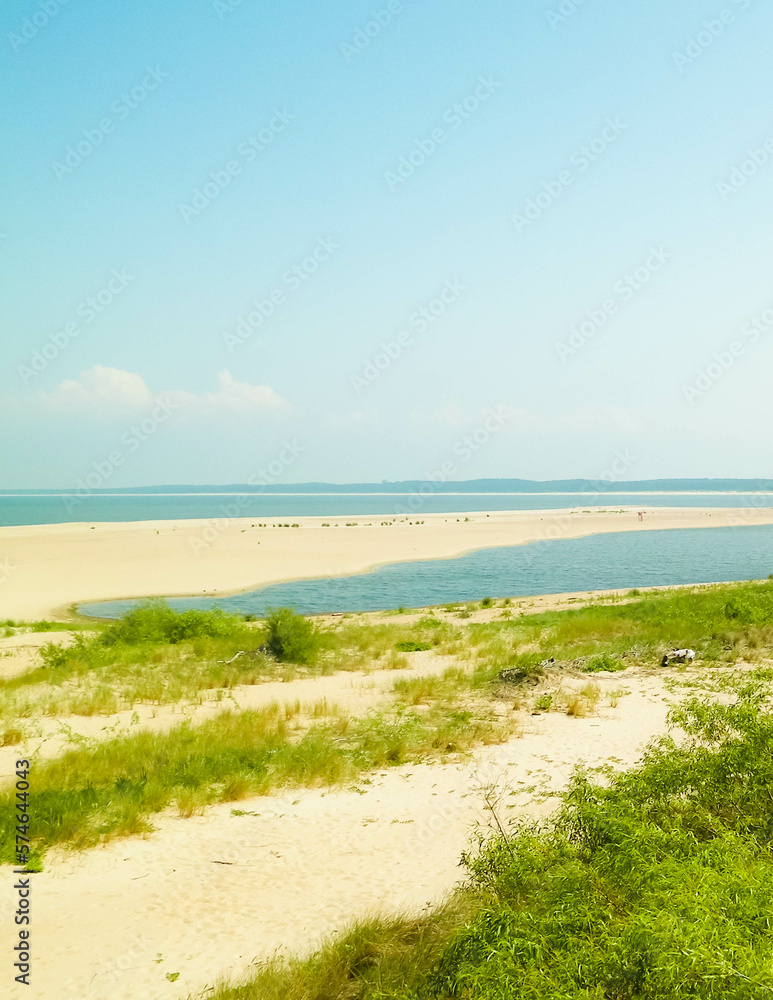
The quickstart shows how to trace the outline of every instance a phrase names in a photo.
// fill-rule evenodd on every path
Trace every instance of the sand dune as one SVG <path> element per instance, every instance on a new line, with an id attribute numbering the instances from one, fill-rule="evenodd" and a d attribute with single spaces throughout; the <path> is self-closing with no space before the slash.
<path id="1" fill-rule="evenodd" d="M 556 804 L 550 793 L 563 787 L 576 764 L 628 766 L 636 761 L 645 743 L 664 729 L 667 708 L 666 673 L 644 673 L 595 677 L 603 689 L 625 687 L 632 693 L 593 717 L 577 719 L 561 714 L 523 715 L 524 735 L 501 746 L 484 748 L 445 764 L 415 764 L 363 776 L 354 790 L 301 790 L 212 807 L 202 818 L 180 819 L 170 811 L 154 819 L 158 831 L 147 838 L 124 839 L 83 853 L 52 852 L 46 859 L 46 871 L 34 877 L 36 958 L 32 986 L 22 991 L 27 1000 L 157 1000 L 204 993 L 220 974 L 241 975 L 253 963 L 276 953 L 305 951 L 355 917 L 371 912 L 417 911 L 441 898 L 462 876 L 458 861 L 477 825 L 488 823 L 480 792 L 481 785 L 496 781 L 504 791 L 503 815 L 544 815 Z"/>
<path id="2" fill-rule="evenodd" d="M 269 527 L 255 527 L 257 519 L 224 519 L 219 522 L 194 520 L 50 525 L 0 528 L 0 560 L 8 569 L 0 589 L 0 618 L 66 617 L 71 603 L 153 595 L 180 596 L 236 592 L 279 581 L 362 572 L 385 563 L 454 557 L 478 549 L 611 532 L 773 523 L 773 509 L 691 509 L 651 508 L 640 523 L 635 510 L 541 511 L 417 515 L 415 520 L 404 518 L 387 527 L 381 517 L 295 518 L 298 528 L 272 526 L 283 522 L 269 518 Z"/>

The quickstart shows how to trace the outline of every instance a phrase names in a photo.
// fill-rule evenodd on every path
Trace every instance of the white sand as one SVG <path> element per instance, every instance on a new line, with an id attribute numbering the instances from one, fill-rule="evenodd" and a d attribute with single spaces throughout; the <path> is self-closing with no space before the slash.
<path id="1" fill-rule="evenodd" d="M 387 527 L 381 524 L 389 518 L 354 516 L 346 518 L 290 518 L 299 528 L 251 528 L 259 519 L 224 519 L 219 523 L 195 520 L 54 525 L 0 528 L 0 561 L 10 569 L 0 588 L 0 618 L 65 617 L 71 603 L 134 597 L 232 593 L 279 581 L 358 573 L 386 563 L 455 557 L 478 549 L 521 544 L 542 539 L 567 538 L 610 532 L 773 523 L 773 509 L 692 509 L 650 508 L 640 523 L 636 511 L 529 511 L 418 515 L 412 524 L 405 518 Z M 268 518 L 268 525 L 289 522 Z"/>
<path id="2" fill-rule="evenodd" d="M 124 840 L 80 854 L 50 854 L 45 872 L 33 877 L 34 972 L 31 988 L 15 987 L 9 995 L 34 1000 L 154 1000 L 183 997 L 211 986 L 219 974 L 240 975 L 254 962 L 277 952 L 305 951 L 355 917 L 371 912 L 417 911 L 440 898 L 463 876 L 458 861 L 477 823 L 488 823 L 478 788 L 494 780 L 507 790 L 538 789 L 504 796 L 502 814 L 544 815 L 555 803 L 544 796 L 564 785 L 575 764 L 630 766 L 652 736 L 664 730 L 667 705 L 661 672 L 594 677 L 604 689 L 625 687 L 633 692 L 595 717 L 576 719 L 555 712 L 534 717 L 521 713 L 525 735 L 502 746 L 485 748 L 452 763 L 406 766 L 368 776 L 354 791 L 298 790 L 281 797 L 259 798 L 213 807 L 202 817 L 183 820 L 168 812 L 154 820 L 159 830 L 150 837 Z M 5 893 L 0 915 L 4 927 L 10 926 L 10 893 Z M 233 807 L 256 815 L 232 816 Z M 174 983 L 166 974 L 181 973 Z"/>
<path id="3" fill-rule="evenodd" d="M 39 1000 L 158 1000 L 206 990 L 219 974 L 237 975 L 276 951 L 305 951 L 355 917 L 374 911 L 417 910 L 438 899 L 461 877 L 458 861 L 477 822 L 484 822 L 479 785 L 495 780 L 520 794 L 505 797 L 521 814 L 542 815 L 553 805 L 544 795 L 564 784 L 574 765 L 633 764 L 650 738 L 665 729 L 664 673 L 595 676 L 603 688 L 628 687 L 633 692 L 595 717 L 574 719 L 561 714 L 524 715 L 524 737 L 449 763 L 396 768 L 361 781 L 356 789 L 331 792 L 309 790 L 237 803 L 235 808 L 258 815 L 232 816 L 233 803 L 214 807 L 203 817 L 184 820 L 169 812 L 156 818 L 158 832 L 79 854 L 51 853 L 44 873 L 33 876 L 33 985 L 11 987 L 10 996 Z M 62 613 L 74 602 L 134 596 L 232 592 L 282 580 L 360 572 L 387 562 L 453 557 L 476 549 L 602 532 L 773 523 L 773 511 L 653 509 L 639 522 L 635 512 L 518 512 L 420 516 L 421 524 L 380 525 L 381 518 L 350 517 L 359 527 L 344 527 L 345 519 L 296 519 L 301 528 L 251 528 L 252 519 L 213 525 L 192 521 L 0 528 L 0 560 L 14 568 L 0 590 L 0 618 L 35 618 Z M 239 705 L 324 696 L 359 712 L 387 693 L 381 681 L 348 675 L 288 683 L 275 693 L 267 685 L 239 694 Z M 167 727 L 180 719 L 180 708 L 170 707 L 142 717 L 142 725 Z M 30 668 L 35 658 L 33 644 L 53 637 L 27 635 L 28 649 L 15 651 L 13 670 Z M 125 714 L 116 719 L 79 720 L 84 734 L 99 738 L 107 721 L 126 726 Z M 62 751 L 63 741 L 47 728 L 38 741 L 43 757 Z M 11 891 L 0 899 L 0 924 L 4 941 L 12 928 Z M 2 878 L 11 886 L 11 870 L 3 866 Z M 205 718 L 212 705 L 191 711 Z"/>

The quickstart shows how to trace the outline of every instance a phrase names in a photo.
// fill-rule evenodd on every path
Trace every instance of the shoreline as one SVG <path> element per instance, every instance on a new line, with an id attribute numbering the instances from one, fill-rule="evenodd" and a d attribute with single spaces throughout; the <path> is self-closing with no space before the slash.
<path id="1" fill-rule="evenodd" d="M 222 597 L 236 595 L 277 583 L 365 574 L 387 564 L 456 558 L 480 550 L 618 532 L 763 525 L 773 525 L 773 509 L 725 508 L 645 508 L 644 521 L 638 521 L 637 508 L 602 509 L 573 507 L 553 510 L 453 512 L 387 519 L 378 515 L 291 517 L 292 527 L 280 517 L 261 522 L 254 518 L 192 519 L 134 522 L 73 522 L 0 528 L 0 560 L 7 568 L 0 586 L 0 618 L 19 619 L 90 620 L 73 609 L 80 604 L 148 597 Z"/>

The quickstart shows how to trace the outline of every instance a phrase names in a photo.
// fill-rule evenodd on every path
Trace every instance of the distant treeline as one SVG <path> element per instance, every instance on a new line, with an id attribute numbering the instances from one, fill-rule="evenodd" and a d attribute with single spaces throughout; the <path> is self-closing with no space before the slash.
<path id="1" fill-rule="evenodd" d="M 526 493 L 559 492 L 567 494 L 589 492 L 640 493 L 668 491 L 773 492 L 773 479 L 662 479 L 614 482 L 582 479 L 539 481 L 519 479 L 480 479 L 464 481 L 433 482 L 433 493 Z M 170 485 L 131 487 L 92 491 L 92 495 L 113 494 L 141 494 L 145 493 L 182 494 L 240 492 L 262 494 L 358 493 L 363 494 L 392 493 L 411 493 L 426 488 L 426 481 L 420 480 L 391 482 L 339 484 L 314 482 L 295 484 L 250 485 L 244 484 L 202 485 Z M 64 490 L 0 490 L 0 496 L 7 494 L 59 494 Z"/>

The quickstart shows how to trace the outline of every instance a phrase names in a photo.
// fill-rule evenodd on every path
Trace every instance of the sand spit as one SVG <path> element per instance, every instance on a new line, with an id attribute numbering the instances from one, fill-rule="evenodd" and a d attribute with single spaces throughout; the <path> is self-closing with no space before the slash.
<path id="1" fill-rule="evenodd" d="M 30 619 L 49 617 L 66 618 L 71 603 L 146 596 L 205 595 L 233 593 L 272 583 L 297 579 L 358 573 L 386 563 L 455 557 L 471 551 L 553 538 L 572 538 L 606 532 L 773 524 L 773 509 L 696 509 L 650 508 L 640 522 L 634 509 L 591 509 L 448 514 L 418 514 L 411 518 L 351 516 L 347 518 L 239 519 L 44 525 L 0 528 L 0 559 L 10 568 L 0 588 L 0 617 Z"/>

